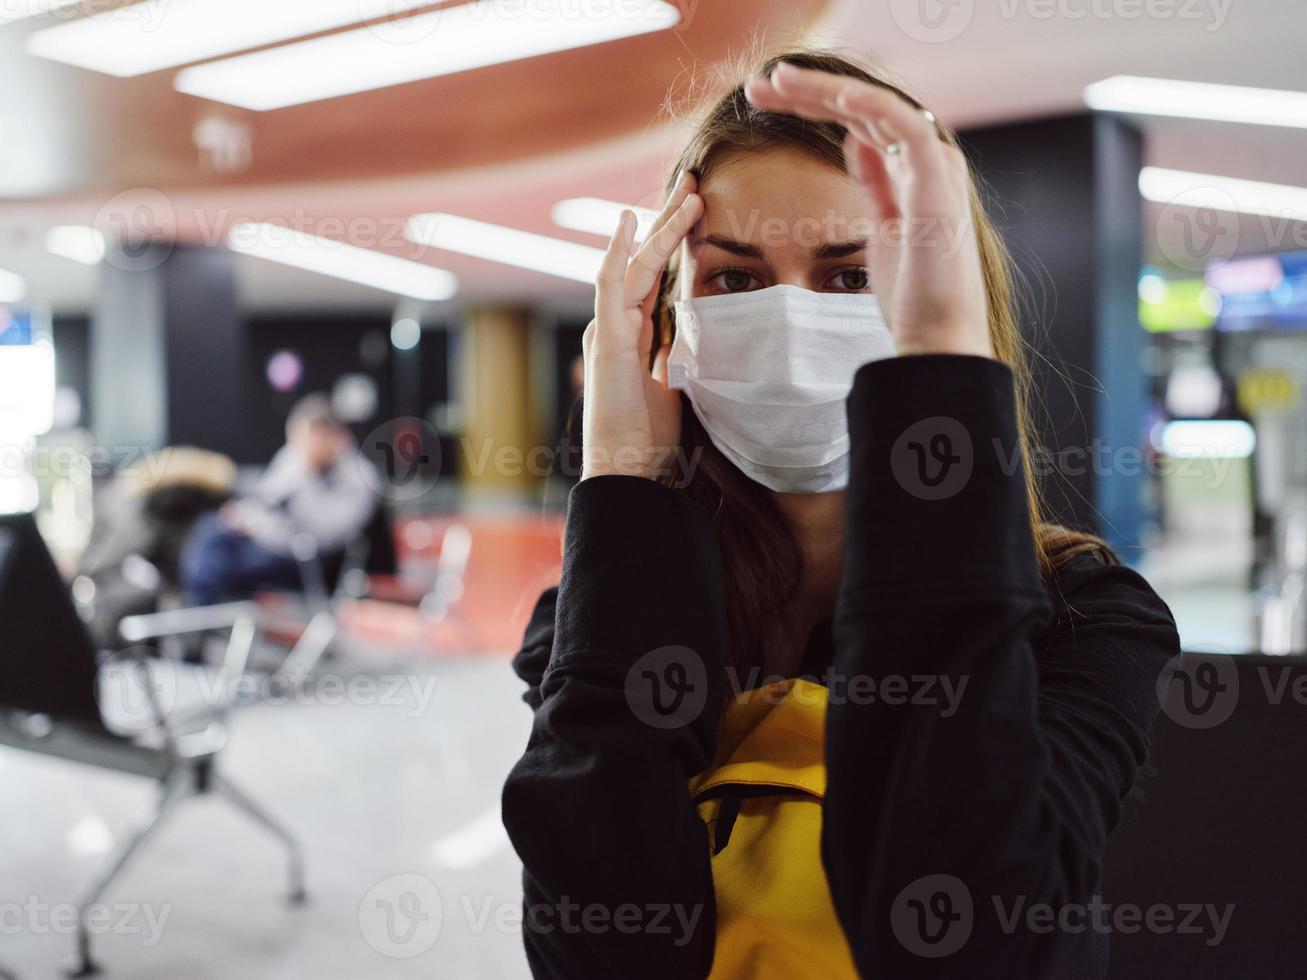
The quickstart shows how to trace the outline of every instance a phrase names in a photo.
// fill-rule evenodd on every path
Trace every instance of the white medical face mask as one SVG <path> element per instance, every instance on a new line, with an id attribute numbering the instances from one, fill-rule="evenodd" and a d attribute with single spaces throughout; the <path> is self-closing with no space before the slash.
<path id="1" fill-rule="evenodd" d="M 849 443 L 845 402 L 856 370 L 866 363 L 895 355 L 892 338 L 874 294 L 821 293 L 786 284 L 754 291 L 683 300 L 675 303 L 676 335 L 669 356 L 669 387 L 684 390 L 715 447 L 751 479 L 777 492 L 827 492 L 843 489 L 848 483 Z"/>

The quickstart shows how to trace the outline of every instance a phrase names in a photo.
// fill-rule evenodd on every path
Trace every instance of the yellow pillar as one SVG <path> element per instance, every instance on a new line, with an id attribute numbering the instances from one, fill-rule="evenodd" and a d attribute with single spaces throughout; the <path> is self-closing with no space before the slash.
<path id="1" fill-rule="evenodd" d="M 461 444 L 461 470 L 465 489 L 496 492 L 530 491 L 538 485 L 545 462 L 531 382 L 530 357 L 530 314 L 525 308 L 506 306 L 482 306 L 469 311 L 462 345 L 461 375 L 463 396 L 464 426 Z"/>

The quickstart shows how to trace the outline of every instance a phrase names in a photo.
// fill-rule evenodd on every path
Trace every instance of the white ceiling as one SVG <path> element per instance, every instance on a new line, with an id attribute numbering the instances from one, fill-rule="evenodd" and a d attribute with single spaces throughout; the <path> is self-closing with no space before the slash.
<path id="1" fill-rule="evenodd" d="M 841 0 L 812 38 L 873 56 L 901 78 L 948 123 L 960 127 L 1081 110 L 1084 86 L 1112 74 L 1131 74 L 1307 91 L 1307 61 L 1301 54 L 1307 31 L 1307 8 L 1295 0 L 1003 0 L 882 0 Z M 433 210 L 449 211 L 598 245 L 597 238 L 560 232 L 548 220 L 552 203 L 572 196 L 598 196 L 639 204 L 652 204 L 678 141 L 677 125 L 652 120 L 649 128 L 619 141 L 504 167 L 437 177 L 168 193 L 159 222 L 174 225 L 181 239 L 211 238 L 224 221 L 326 214 L 367 227 L 402 250 L 399 230 L 407 214 Z M 1145 133 L 1148 164 L 1292 184 L 1307 184 L 1307 131 L 1151 118 L 1136 120 Z M 65 310 L 86 310 L 92 302 L 98 271 L 45 254 L 40 241 L 50 224 L 92 221 L 106 201 L 89 197 L 53 205 L 18 200 L 0 201 L 0 266 L 27 277 L 31 299 Z M 238 264 L 241 294 L 251 308 L 313 307 L 385 309 L 396 302 L 387 294 L 242 257 Z M 430 250 L 411 256 L 458 272 L 463 282 L 462 302 L 509 297 L 584 309 L 589 294 L 585 285 Z M 11 157 L 44 153 L 56 169 L 61 154 L 78 152 L 78 135 L 59 131 L 56 119 L 41 124 L 59 139 L 16 140 L 15 80 L 32 72 L 17 53 L 0 64 L 0 120 Z M 1267 248 L 1266 227 L 1247 222 L 1238 245 L 1249 252 Z M 915 12 L 941 10 L 946 31 L 957 36 L 933 40 Z M 1286 246 L 1303 239 L 1303 227 L 1270 228 Z"/>

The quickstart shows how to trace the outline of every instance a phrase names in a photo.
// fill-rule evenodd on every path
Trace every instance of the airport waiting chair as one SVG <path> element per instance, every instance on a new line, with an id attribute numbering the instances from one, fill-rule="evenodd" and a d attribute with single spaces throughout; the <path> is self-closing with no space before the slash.
<path id="1" fill-rule="evenodd" d="M 1298 775 L 1307 744 L 1307 656 L 1187 654 L 1166 690 L 1165 709 L 1154 731 L 1148 766 L 1109 846 L 1101 895 L 1112 909 L 1156 910 L 1151 921 L 1138 915 L 1111 929 L 1111 979 L 1142 980 L 1158 977 L 1216 977 L 1283 978 L 1303 976 L 1303 942 L 1300 918 L 1303 884 L 1307 879 L 1307 851 L 1300 842 L 1307 805 L 1307 783 Z M 1212 924 L 1229 910 L 1225 931 Z"/>
<path id="2" fill-rule="evenodd" d="M 265 593 L 255 599 L 262 636 L 284 636 L 289 650 L 273 677 L 284 685 L 307 677 L 332 650 L 341 632 L 340 615 L 346 604 L 366 599 L 415 607 L 422 622 L 431 627 L 451 614 L 462 597 L 473 544 L 470 530 L 463 523 L 450 523 L 443 532 L 430 586 L 424 591 L 403 587 L 396 578 L 398 567 L 392 524 L 383 508 L 335 566 L 324 563 L 309 540 L 297 542 L 296 552 L 305 586 L 302 603 L 283 593 Z M 191 627 L 191 616 L 230 628 L 231 622 L 222 620 L 221 607 L 194 607 L 162 613 L 132 617 L 119 632 L 125 640 L 136 643 L 136 634 L 145 629 L 155 636 L 198 631 Z"/>
<path id="3" fill-rule="evenodd" d="M 227 652 L 217 677 L 201 688 L 194 669 L 154 656 L 142 646 L 100 657 L 29 514 L 0 516 L 0 620 L 5 630 L 5 651 L 0 657 L 0 745 L 157 781 L 161 797 L 151 819 L 129 838 L 81 899 L 76 961 L 70 975 L 85 976 L 98 972 L 92 953 L 86 917 L 182 801 L 196 795 L 216 792 L 282 841 L 289 857 L 290 900 L 297 903 L 305 901 L 302 854 L 296 838 L 220 770 L 217 761 L 226 738 L 226 703 L 209 697 L 209 692 L 231 693 L 233 680 L 243 671 L 256 633 L 256 611 L 249 602 L 217 607 L 181 622 L 169 620 L 167 614 L 124 620 L 125 630 L 138 644 L 173 631 L 227 629 Z"/>
<path id="4" fill-rule="evenodd" d="M 360 596 L 365 593 L 368 579 L 373 576 L 395 576 L 398 571 L 398 558 L 392 520 L 386 507 L 379 504 L 362 532 L 339 554 L 322 556 L 311 538 L 304 536 L 293 543 L 296 560 L 299 564 L 304 594 L 311 608 L 316 611 L 345 596 Z"/>

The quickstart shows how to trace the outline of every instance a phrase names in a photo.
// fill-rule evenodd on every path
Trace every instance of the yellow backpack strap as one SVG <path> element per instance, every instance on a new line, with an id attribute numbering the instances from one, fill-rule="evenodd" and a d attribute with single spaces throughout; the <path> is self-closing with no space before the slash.
<path id="1" fill-rule="evenodd" d="M 727 845 L 744 800 L 758 797 L 813 796 L 808 790 L 798 787 L 779 786 L 770 784 L 754 785 L 732 783 L 714 785 L 693 797 L 694 805 L 713 799 L 720 799 L 720 803 L 713 828 L 713 856 L 719 854 Z"/>

